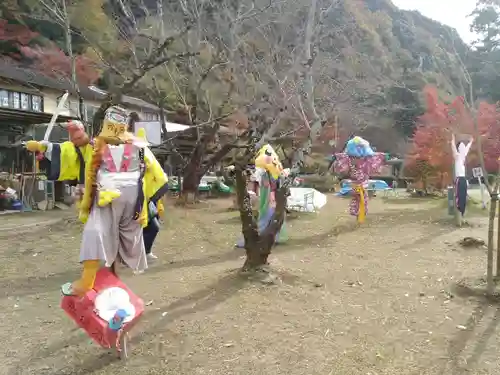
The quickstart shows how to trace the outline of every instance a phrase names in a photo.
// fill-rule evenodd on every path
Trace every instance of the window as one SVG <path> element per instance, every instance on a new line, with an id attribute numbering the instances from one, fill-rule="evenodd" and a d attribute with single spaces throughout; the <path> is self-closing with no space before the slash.
<path id="1" fill-rule="evenodd" d="M 31 98 L 31 109 L 36 112 L 42 112 L 42 97 L 37 95 L 32 95 Z"/>
<path id="2" fill-rule="evenodd" d="M 96 106 L 91 105 L 87 104 L 86 107 L 86 120 L 91 123 L 92 122 L 95 115 L 98 110 L 98 107 Z"/>
<path id="3" fill-rule="evenodd" d="M 70 116 L 73 116 L 78 117 L 79 115 L 79 101 L 77 100 L 69 100 L 69 98 L 65 105 L 65 109 L 66 107 L 69 111 Z"/>
<path id="4" fill-rule="evenodd" d="M 0 90 L 0 106 L 3 107 L 9 107 L 9 94 L 7 90 Z"/>
<path id="5" fill-rule="evenodd" d="M 20 93 L 16 92 L 11 92 L 10 95 L 10 100 L 11 108 L 18 109 L 20 108 Z"/>
<path id="6" fill-rule="evenodd" d="M 148 112 L 144 112 L 143 115 L 144 120 L 147 121 L 158 121 L 159 119 L 159 115 L 156 113 Z"/>
<path id="7" fill-rule="evenodd" d="M 24 93 L 22 93 L 20 94 L 21 100 L 21 109 L 25 110 L 29 110 L 30 108 L 30 104 L 29 95 Z"/>
<path id="8" fill-rule="evenodd" d="M 43 97 L 39 95 L 34 95 L 26 93 L 16 92 L 4 89 L 0 89 L 0 107 L 3 107 L 15 109 L 21 109 L 26 111 L 43 112 Z"/>

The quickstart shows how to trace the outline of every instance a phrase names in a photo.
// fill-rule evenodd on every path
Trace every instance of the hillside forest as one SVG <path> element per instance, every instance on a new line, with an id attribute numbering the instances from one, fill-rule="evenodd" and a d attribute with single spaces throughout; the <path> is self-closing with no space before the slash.
<path id="1" fill-rule="evenodd" d="M 429 153 L 433 140 L 447 138 L 460 109 L 463 114 L 455 131 L 465 131 L 476 118 L 482 117 L 481 134 L 487 138 L 494 132 L 499 133 L 495 115 L 495 104 L 500 98 L 499 66 L 500 0 L 480 0 L 468 21 L 479 38 L 472 46 L 466 45 L 455 30 L 425 17 L 418 12 L 400 10 L 387 0 L 288 0 L 277 2 L 266 0 L 78 0 L 4 0 L 0 6 L 0 50 L 4 63 L 33 70 L 48 76 L 68 80 L 77 92 L 81 86 L 95 85 L 110 92 L 108 105 L 118 102 L 120 95 L 129 95 L 141 98 L 164 108 L 168 120 L 200 126 L 200 133 L 216 144 L 218 125 L 228 125 L 241 134 L 249 122 L 268 123 L 281 135 L 310 133 L 314 123 L 320 124 L 316 146 L 330 152 L 354 132 L 365 137 L 378 149 L 413 159 L 413 171 L 439 171 L 439 179 L 448 178 L 442 166 L 444 148 Z M 496 164 L 489 152 L 487 169 L 496 169 Z M 430 111 L 440 120 L 430 121 Z M 485 147 L 498 147 L 492 142 L 485 142 Z M 463 126 L 466 117 L 472 122 Z"/>

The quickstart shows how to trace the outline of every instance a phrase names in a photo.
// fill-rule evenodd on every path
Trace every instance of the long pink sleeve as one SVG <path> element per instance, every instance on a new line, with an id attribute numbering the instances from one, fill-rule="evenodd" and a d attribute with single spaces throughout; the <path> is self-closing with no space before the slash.
<path id="1" fill-rule="evenodd" d="M 334 167 L 335 172 L 340 173 L 340 174 L 349 172 L 349 168 L 350 164 L 349 161 L 349 157 L 347 154 L 343 153 L 338 153 L 333 156 L 335 156 Z"/>
<path id="2" fill-rule="evenodd" d="M 380 172 L 382 168 L 385 163 L 385 159 L 386 157 L 385 153 L 375 153 L 373 156 L 368 158 L 368 163 L 370 170 L 368 173 L 370 175 L 376 174 Z"/>

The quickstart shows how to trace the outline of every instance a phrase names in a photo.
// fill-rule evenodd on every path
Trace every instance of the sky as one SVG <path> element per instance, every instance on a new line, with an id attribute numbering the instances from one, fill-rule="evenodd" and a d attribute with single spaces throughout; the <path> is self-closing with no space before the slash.
<path id="1" fill-rule="evenodd" d="M 417 10 L 426 17 L 433 19 L 456 29 L 464 41 L 469 43 L 474 39 L 474 35 L 469 30 L 470 18 L 467 17 L 474 9 L 477 0 L 391 0 L 395 5 L 402 9 L 411 10 Z"/>

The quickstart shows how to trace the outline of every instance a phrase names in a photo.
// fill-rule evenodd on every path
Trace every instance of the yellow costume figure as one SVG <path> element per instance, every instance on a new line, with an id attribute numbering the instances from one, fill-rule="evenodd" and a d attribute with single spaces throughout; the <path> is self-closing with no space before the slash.
<path id="1" fill-rule="evenodd" d="M 289 169 L 284 169 L 277 154 L 271 146 L 267 144 L 258 151 L 255 160 L 256 171 L 254 175 L 256 180 L 259 184 L 259 209 L 258 224 L 259 232 L 262 232 L 270 223 L 275 211 L 276 206 L 275 193 L 279 186 L 280 180 L 289 175 Z M 285 223 L 284 222 L 276 236 L 276 243 L 283 243 L 287 240 L 287 236 Z M 242 237 L 236 244 L 236 248 L 244 248 L 244 240 Z"/>
<path id="2" fill-rule="evenodd" d="M 79 180 L 83 191 L 78 207 L 80 220 L 85 224 L 80 252 L 80 261 L 84 264 L 81 278 L 74 282 L 63 285 L 62 290 L 64 295 L 83 294 L 93 288 L 96 274 L 102 262 L 109 268 L 118 258 L 133 270 L 139 272 L 147 268 L 142 229 L 148 224 L 148 203 L 156 203 L 168 191 L 167 178 L 160 165 L 148 147 L 144 137 L 136 137 L 127 131 L 127 113 L 118 107 L 112 107 L 107 111 L 101 133 L 90 143 L 81 124 L 74 123 L 69 126 L 70 141 L 61 144 L 31 141 L 27 143 L 27 150 L 34 152 L 43 152 L 50 163 L 49 179 L 62 181 Z"/>

